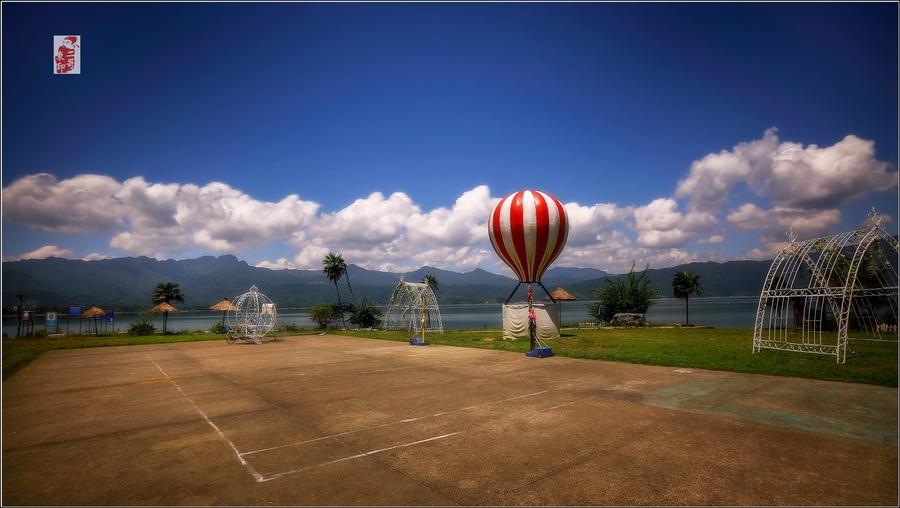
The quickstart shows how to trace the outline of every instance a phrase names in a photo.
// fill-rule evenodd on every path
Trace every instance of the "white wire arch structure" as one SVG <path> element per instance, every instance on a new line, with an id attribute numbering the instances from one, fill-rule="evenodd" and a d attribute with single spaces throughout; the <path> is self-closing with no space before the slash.
<path id="1" fill-rule="evenodd" d="M 268 333 L 274 328 L 277 317 L 277 310 L 274 303 L 253 284 L 248 292 L 241 294 L 232 301 L 237 310 L 227 313 L 228 330 L 225 337 L 230 344 L 239 341 L 250 342 L 261 344 Z"/>
<path id="2" fill-rule="evenodd" d="M 760 296 L 753 334 L 753 354 L 768 349 L 834 355 L 838 364 L 845 364 L 849 339 L 897 342 L 898 290 L 897 260 L 899 240 L 883 228 L 880 216 L 873 210 L 869 215 L 866 228 L 798 242 L 792 230 L 788 234 L 788 243 L 774 258 L 766 276 Z"/>
<path id="3" fill-rule="evenodd" d="M 442 318 L 438 302 L 434 292 L 428 284 L 404 281 L 402 278 L 395 287 L 390 298 L 383 326 L 384 330 L 401 330 L 443 332 Z"/>

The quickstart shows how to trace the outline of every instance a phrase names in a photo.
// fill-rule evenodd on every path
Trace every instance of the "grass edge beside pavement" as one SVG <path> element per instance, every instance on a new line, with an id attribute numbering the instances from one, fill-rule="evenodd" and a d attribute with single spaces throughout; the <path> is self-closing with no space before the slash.
<path id="1" fill-rule="evenodd" d="M 592 330 L 564 329 L 561 338 L 547 341 L 556 355 L 566 357 L 674 367 L 693 368 L 752 374 L 758 374 L 871 384 L 892 387 L 898 387 L 898 344 L 863 341 L 850 341 L 846 365 L 837 365 L 833 356 L 770 350 L 764 350 L 756 355 L 752 353 L 752 329 L 684 328 L 647 327 L 643 328 L 604 328 Z M 529 342 L 525 339 L 511 341 L 502 339 L 502 331 L 480 330 L 476 331 L 448 331 L 426 335 L 426 340 L 431 344 L 482 348 L 525 353 Z M 401 341 L 407 341 L 412 334 L 408 332 L 372 331 L 333 331 L 339 335 Z"/>

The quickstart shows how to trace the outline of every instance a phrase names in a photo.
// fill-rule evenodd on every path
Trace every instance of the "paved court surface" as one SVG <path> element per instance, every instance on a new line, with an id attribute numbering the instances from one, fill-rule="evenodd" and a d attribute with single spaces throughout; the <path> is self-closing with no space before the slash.
<path id="1" fill-rule="evenodd" d="M 897 389 L 864 385 L 561 358 L 533 359 L 514 353 L 438 346 L 414 347 L 397 342 L 312 335 L 259 346 L 211 342 L 51 351 L 3 384 L 3 501 L 7 504 L 127 505 L 404 504 L 739 504 L 895 504 L 897 500 Z"/>

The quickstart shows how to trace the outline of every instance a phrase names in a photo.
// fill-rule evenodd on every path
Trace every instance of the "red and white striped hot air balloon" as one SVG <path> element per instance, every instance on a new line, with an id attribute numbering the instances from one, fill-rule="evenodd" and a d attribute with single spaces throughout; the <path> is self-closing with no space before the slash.
<path id="1" fill-rule="evenodd" d="M 568 222 L 565 210 L 561 202 L 549 194 L 539 191 L 524 190 L 509 195 L 500 201 L 491 214 L 488 224 L 490 239 L 495 250 L 500 257 L 516 274 L 522 283 L 531 283 L 540 282 L 542 275 L 563 250 L 568 236 Z"/>

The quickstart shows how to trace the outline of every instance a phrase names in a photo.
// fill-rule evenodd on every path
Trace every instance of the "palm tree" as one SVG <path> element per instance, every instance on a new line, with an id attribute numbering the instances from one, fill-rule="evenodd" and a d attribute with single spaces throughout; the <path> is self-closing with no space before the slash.
<path id="1" fill-rule="evenodd" d="M 349 275 L 349 267 L 347 267 L 344 272 L 349 292 L 350 292 L 353 302 L 354 306 L 356 302 L 355 298 L 355 294 L 353 293 Z"/>
<path id="2" fill-rule="evenodd" d="M 185 296 L 181 291 L 178 283 L 170 282 L 162 282 L 158 284 L 153 293 L 151 299 L 154 305 L 162 303 L 180 302 L 184 301 Z M 164 311 L 163 330 L 163 334 L 165 334 L 166 330 L 168 311 Z"/>
<path id="3" fill-rule="evenodd" d="M 700 277 L 695 273 L 688 271 L 680 271 L 675 274 L 672 285 L 674 296 L 685 300 L 686 308 L 686 325 L 689 325 L 689 306 L 688 302 L 691 295 L 700 295 L 703 291 L 703 287 L 700 282 Z"/>
<path id="4" fill-rule="evenodd" d="M 427 284 L 434 292 L 438 291 L 439 280 L 435 275 L 431 274 L 426 274 L 423 280 L 423 283 Z"/>
<path id="5" fill-rule="evenodd" d="M 343 328 L 347 328 L 344 320 L 343 307 L 338 286 L 338 281 L 347 273 L 347 266 L 343 258 L 340 254 L 330 253 L 323 258 L 323 272 L 330 281 L 334 283 L 336 289 L 338 300 L 338 306 L 340 311 Z"/>

